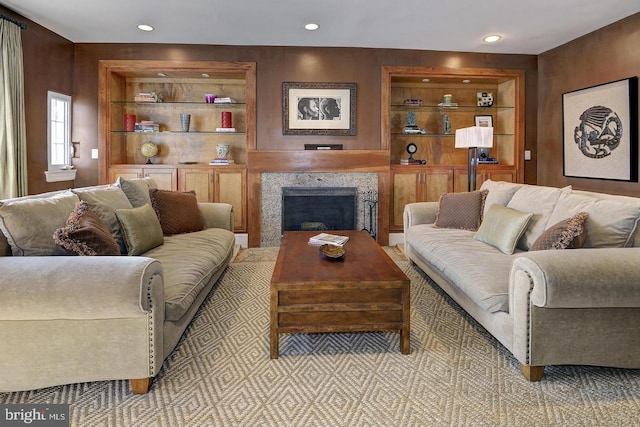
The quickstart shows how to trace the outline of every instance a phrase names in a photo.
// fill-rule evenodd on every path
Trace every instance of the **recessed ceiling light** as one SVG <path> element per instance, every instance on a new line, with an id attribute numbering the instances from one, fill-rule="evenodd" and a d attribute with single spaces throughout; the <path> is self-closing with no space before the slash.
<path id="1" fill-rule="evenodd" d="M 469 83 L 472 81 L 468 79 L 464 79 L 463 81 L 462 79 L 462 83 Z"/>
<path id="2" fill-rule="evenodd" d="M 428 78 L 421 79 L 423 80 L 421 81 L 426 83 L 430 81 L 430 79 L 429 78 Z"/>
<path id="3" fill-rule="evenodd" d="M 493 43 L 498 41 L 503 37 L 499 35 L 489 35 L 483 38 L 483 40 L 484 42 L 489 43 Z"/>
<path id="4" fill-rule="evenodd" d="M 167 74 L 163 72 L 158 72 L 157 75 L 161 77 L 167 77 Z"/>
<path id="5" fill-rule="evenodd" d="M 314 23 L 308 23 L 304 25 L 304 27 L 305 29 L 311 31 L 317 30 L 319 27 L 319 25 Z"/>
<path id="6" fill-rule="evenodd" d="M 143 31 L 152 31 L 155 29 L 151 26 L 146 24 L 141 24 L 137 26 L 137 28 Z"/>

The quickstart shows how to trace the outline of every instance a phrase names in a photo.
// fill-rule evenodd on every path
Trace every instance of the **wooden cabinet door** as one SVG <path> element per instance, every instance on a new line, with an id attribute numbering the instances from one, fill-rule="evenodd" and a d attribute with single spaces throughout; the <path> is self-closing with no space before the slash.
<path id="1" fill-rule="evenodd" d="M 419 181 L 422 177 L 421 172 L 415 171 L 406 172 L 394 172 L 392 175 L 392 194 L 391 230 L 395 231 L 399 231 L 403 230 L 403 214 L 405 205 L 419 201 L 423 188 L 419 185 Z"/>
<path id="2" fill-rule="evenodd" d="M 109 183 L 114 184 L 119 176 L 126 179 L 130 179 L 139 178 L 143 177 L 143 168 L 118 167 L 113 167 L 109 169 Z"/>
<path id="3" fill-rule="evenodd" d="M 516 182 L 516 171 L 514 168 L 509 170 L 497 170 L 493 171 L 488 169 L 485 174 L 487 179 L 492 179 L 490 180 L 497 181 Z"/>
<path id="4" fill-rule="evenodd" d="M 144 168 L 144 177 L 148 177 L 153 179 L 157 183 L 158 189 L 174 191 L 177 191 L 178 187 L 177 178 L 177 168 Z"/>
<path id="5" fill-rule="evenodd" d="M 180 191 L 195 191 L 198 202 L 214 202 L 214 173 L 212 169 L 181 168 L 180 171 L 179 183 Z"/>
<path id="6" fill-rule="evenodd" d="M 234 213 L 234 231 L 241 232 L 246 231 L 246 204 L 245 183 L 246 179 L 245 170 L 223 170 L 219 169 L 215 171 L 215 194 L 214 201 L 232 204 Z"/>
<path id="7" fill-rule="evenodd" d="M 453 171 L 449 168 L 445 169 L 439 170 L 429 170 L 421 174 L 422 176 L 418 178 L 422 183 L 420 184 L 423 190 L 422 195 L 418 201 L 437 202 L 440 200 L 440 196 L 444 193 L 448 193 L 453 192 L 454 188 L 453 179 Z"/>

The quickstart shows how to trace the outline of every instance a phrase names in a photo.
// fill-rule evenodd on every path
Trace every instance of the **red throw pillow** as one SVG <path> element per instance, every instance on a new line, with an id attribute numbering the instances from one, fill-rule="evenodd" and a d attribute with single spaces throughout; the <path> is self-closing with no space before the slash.
<path id="1" fill-rule="evenodd" d="M 162 230 L 164 235 L 169 235 L 186 233 L 198 231 L 205 229 L 205 224 L 204 219 L 199 209 L 197 199 L 194 191 L 182 192 L 154 189 L 149 191 L 152 205 L 160 222 Z"/>
<path id="2" fill-rule="evenodd" d="M 119 246 L 111 232 L 105 224 L 91 209 L 86 201 L 79 201 L 68 219 L 65 227 L 57 229 L 53 235 L 54 242 L 64 248 L 69 255 L 86 255 L 90 256 L 103 255 L 117 256 L 121 254 Z"/>

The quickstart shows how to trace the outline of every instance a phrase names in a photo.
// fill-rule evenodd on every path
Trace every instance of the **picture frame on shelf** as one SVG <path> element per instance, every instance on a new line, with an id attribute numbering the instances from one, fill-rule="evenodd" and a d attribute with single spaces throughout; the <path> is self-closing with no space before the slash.
<path id="1" fill-rule="evenodd" d="M 282 90 L 283 116 L 283 135 L 337 135 L 350 136 L 356 134 L 356 83 L 321 83 L 283 82 Z"/>
<path id="2" fill-rule="evenodd" d="M 638 182 L 638 77 L 632 77 L 564 93 L 562 97 L 563 127 L 563 175 L 569 177 L 599 179 L 634 182 Z"/>
<path id="3" fill-rule="evenodd" d="M 493 127 L 493 116 L 491 115 L 475 115 L 474 118 L 475 126 L 484 127 Z"/>

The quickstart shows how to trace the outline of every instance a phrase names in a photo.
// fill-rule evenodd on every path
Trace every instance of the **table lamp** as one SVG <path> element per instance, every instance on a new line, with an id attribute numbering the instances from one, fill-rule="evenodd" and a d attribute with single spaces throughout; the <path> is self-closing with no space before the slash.
<path id="1" fill-rule="evenodd" d="M 465 128 L 457 129 L 455 135 L 455 148 L 468 148 L 468 191 L 476 191 L 477 162 L 477 147 L 489 148 L 493 146 L 493 127 L 486 127 L 474 126 Z M 473 177 L 473 186 L 472 183 L 472 179 Z"/>

